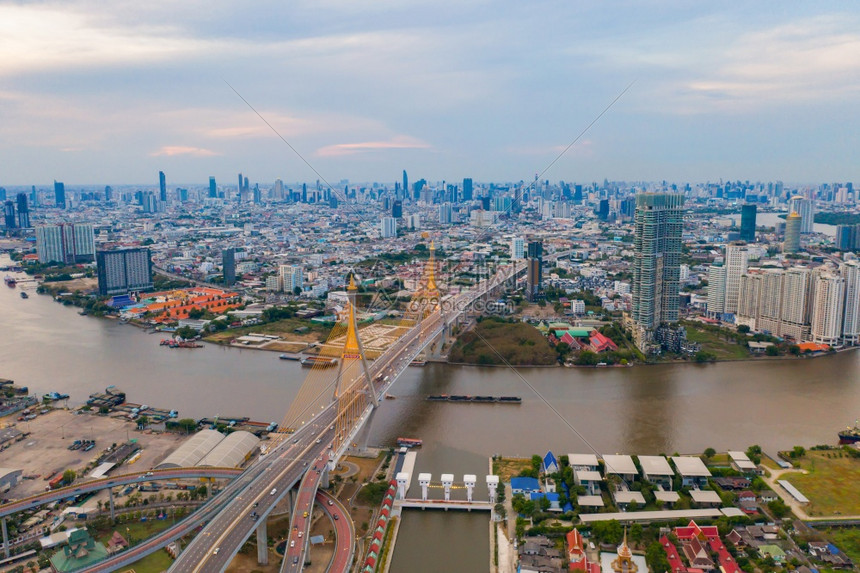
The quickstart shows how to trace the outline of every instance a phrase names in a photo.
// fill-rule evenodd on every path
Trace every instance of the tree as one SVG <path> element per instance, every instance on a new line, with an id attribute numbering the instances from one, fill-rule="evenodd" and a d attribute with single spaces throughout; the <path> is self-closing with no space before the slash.
<path id="1" fill-rule="evenodd" d="M 794 446 L 793 450 L 789 454 L 791 458 L 801 458 L 805 456 L 805 452 L 806 452 L 805 448 L 801 446 Z"/>
<path id="2" fill-rule="evenodd" d="M 779 354 L 779 350 L 777 346 L 775 345 L 771 345 L 766 348 L 765 353 L 768 356 L 778 356 Z"/>
<path id="3" fill-rule="evenodd" d="M 138 429 L 144 429 L 148 426 L 149 422 L 149 418 L 145 415 L 142 415 L 138 417 L 137 421 L 137 425 Z"/>
<path id="4" fill-rule="evenodd" d="M 65 485 L 69 485 L 75 480 L 76 476 L 76 472 L 72 469 L 68 469 L 63 472 L 62 480 Z"/>
<path id="5" fill-rule="evenodd" d="M 294 286 L 293 293 L 296 297 L 297 296 L 301 295 L 302 291 L 301 287 L 297 286 L 295 288 Z"/>
<path id="6" fill-rule="evenodd" d="M 714 457 L 716 453 L 715 449 L 711 447 L 709 447 L 704 450 L 704 456 L 708 459 L 710 459 Z"/>
<path id="7" fill-rule="evenodd" d="M 201 308 L 196 307 L 191 309 L 188 313 L 188 318 L 196 320 L 202 318 L 206 312 Z"/>
<path id="8" fill-rule="evenodd" d="M 756 464 L 758 464 L 761 462 L 762 448 L 758 445 L 753 445 L 748 448 L 746 452 L 747 456 Z"/>
<path id="9" fill-rule="evenodd" d="M 800 355 L 801 351 L 799 346 L 795 344 L 789 346 L 789 353 L 790 353 L 795 356 Z"/>
<path id="10" fill-rule="evenodd" d="M 699 350 L 695 355 L 694 359 L 698 363 L 712 362 L 716 360 L 716 355 L 712 353 L 703 350 Z"/>
<path id="11" fill-rule="evenodd" d="M 646 552 L 646 562 L 650 571 L 653 573 L 665 573 L 671 570 L 671 566 L 668 560 L 666 553 L 664 549 L 659 541 L 650 542 Z"/>
<path id="12" fill-rule="evenodd" d="M 789 507 L 785 503 L 782 499 L 776 499 L 768 503 L 768 508 L 773 515 L 777 518 L 782 518 L 786 516 L 790 511 Z"/>
<path id="13" fill-rule="evenodd" d="M 750 332 L 750 327 L 747 325 L 739 325 L 737 328 L 737 332 L 741 334 L 745 334 Z"/>

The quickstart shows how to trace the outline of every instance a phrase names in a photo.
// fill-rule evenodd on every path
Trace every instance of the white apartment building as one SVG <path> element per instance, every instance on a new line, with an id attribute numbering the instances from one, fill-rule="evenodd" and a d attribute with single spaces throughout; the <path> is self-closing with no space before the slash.
<path id="1" fill-rule="evenodd" d="M 841 338 L 843 322 L 843 309 L 845 280 L 841 275 L 827 270 L 815 271 L 814 282 L 814 294 L 812 304 L 811 329 L 811 337 L 813 342 L 833 346 L 838 345 Z"/>

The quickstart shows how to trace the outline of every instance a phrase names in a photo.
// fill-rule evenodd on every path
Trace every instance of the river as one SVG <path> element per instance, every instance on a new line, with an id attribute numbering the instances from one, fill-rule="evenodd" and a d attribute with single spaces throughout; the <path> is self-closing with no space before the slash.
<path id="1" fill-rule="evenodd" d="M 397 399 L 385 401 L 372 422 L 370 443 L 392 445 L 399 435 L 424 439 L 414 472 L 455 473 L 459 482 L 467 472 L 479 476 L 476 498 L 486 497 L 487 457 L 496 454 L 528 456 L 551 449 L 557 454 L 580 452 L 647 454 L 696 453 L 712 446 L 718 450 L 743 449 L 755 442 L 772 454 L 779 448 L 836 442 L 836 432 L 860 416 L 860 351 L 817 359 L 647 366 L 602 369 L 530 368 L 515 370 L 430 364 L 422 368 L 409 368 L 391 390 Z M 13 379 L 38 394 L 54 390 L 70 394 L 72 403 L 83 403 L 89 394 L 114 384 L 128 393 L 128 400 L 180 411 L 180 416 L 232 415 L 279 422 L 308 372 L 294 362 L 282 361 L 272 352 L 206 346 L 201 349 L 169 349 L 158 345 L 160 337 L 112 320 L 78 316 L 77 308 L 65 307 L 23 285 L 15 290 L 0 284 L 0 377 Z M 486 514 L 406 513 L 394 557 L 392 572 L 483 571 L 489 564 Z M 522 395 L 522 405 L 438 403 L 424 400 L 433 393 Z M 30 299 L 20 299 L 21 287 L 31 291 Z"/>

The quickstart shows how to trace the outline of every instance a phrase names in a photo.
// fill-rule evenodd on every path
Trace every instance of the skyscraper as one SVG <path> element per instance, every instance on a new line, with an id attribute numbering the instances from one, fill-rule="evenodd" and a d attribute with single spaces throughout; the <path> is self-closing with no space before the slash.
<path id="1" fill-rule="evenodd" d="M 747 272 L 749 257 L 749 251 L 745 242 L 740 242 L 731 244 L 726 246 L 725 265 L 726 270 L 725 277 L 725 303 L 724 312 L 734 314 L 738 312 L 738 303 L 740 288 L 740 277 Z"/>
<path id="2" fill-rule="evenodd" d="M 684 196 L 680 194 L 654 193 L 643 193 L 636 196 L 636 208 L 634 216 L 634 249 L 632 293 L 633 297 L 632 318 L 636 326 L 637 343 L 641 348 L 651 342 L 655 328 L 665 323 L 677 323 L 679 316 L 679 295 L 681 240 L 684 208 Z"/>
<path id="3" fill-rule="evenodd" d="M 511 239 L 510 250 L 510 256 L 512 260 L 520 260 L 524 258 L 524 251 L 525 245 L 523 237 L 514 237 Z"/>
<path id="4" fill-rule="evenodd" d="M 463 182 L 463 186 L 462 199 L 464 202 L 473 200 L 473 182 L 471 178 L 464 178 Z"/>
<path id="5" fill-rule="evenodd" d="M 295 294 L 297 287 L 301 292 L 304 283 L 303 268 L 301 265 L 281 265 L 279 268 L 279 275 L 281 283 L 283 286 L 283 291 L 291 294 Z"/>
<path id="6" fill-rule="evenodd" d="M 4 205 L 4 222 L 6 229 L 14 229 L 17 227 L 17 223 L 15 209 L 15 205 L 13 201 L 7 200 Z"/>
<path id="7" fill-rule="evenodd" d="M 449 203 L 443 203 L 438 206 L 439 222 L 441 225 L 445 225 L 453 223 L 453 206 Z"/>
<path id="8" fill-rule="evenodd" d="M 63 182 L 59 182 L 55 180 L 54 183 L 55 201 L 55 205 L 60 208 L 65 209 L 66 207 L 66 198 L 64 184 Z"/>
<path id="9" fill-rule="evenodd" d="M 159 171 L 159 198 L 161 202 L 167 202 L 166 177 L 163 171 Z"/>
<path id="10" fill-rule="evenodd" d="M 18 227 L 23 229 L 24 228 L 31 228 L 29 213 L 28 199 L 26 193 L 18 193 L 16 197 L 17 205 L 17 211 Z"/>
<path id="11" fill-rule="evenodd" d="M 527 247 L 527 284 L 526 297 L 528 301 L 532 302 L 540 298 L 542 290 L 542 241 L 530 241 Z"/>
<path id="12" fill-rule="evenodd" d="M 741 211 L 740 239 L 744 241 L 751 242 L 755 242 L 755 236 L 757 209 L 756 204 L 749 203 L 743 205 Z"/>
<path id="13" fill-rule="evenodd" d="M 844 292 L 845 296 L 843 324 L 842 329 L 842 342 L 847 345 L 853 345 L 860 344 L 860 261 L 855 260 L 847 261 L 840 265 L 840 272 L 844 280 Z"/>
<path id="14" fill-rule="evenodd" d="M 216 181 L 214 176 L 210 176 L 209 181 L 209 198 L 216 198 L 217 196 L 217 190 Z"/>
<path id="15" fill-rule="evenodd" d="M 805 234 L 813 232 L 814 216 L 814 208 L 813 201 L 802 196 L 793 196 L 789 201 L 789 212 L 797 213 L 801 218 L 801 224 L 800 233 Z"/>
<path id="16" fill-rule="evenodd" d="M 38 258 L 41 263 L 58 262 L 70 264 L 95 261 L 95 251 L 94 232 L 92 224 L 77 223 L 73 224 L 67 223 L 65 224 L 40 226 L 36 228 L 36 243 Z"/>
<path id="17" fill-rule="evenodd" d="M 403 217 L 402 200 L 394 200 L 392 203 L 391 214 L 392 218 L 399 219 Z"/>
<path id="18" fill-rule="evenodd" d="M 236 279 L 235 253 L 235 249 L 230 248 L 222 250 L 222 265 L 224 282 L 225 286 L 231 286 L 235 283 Z"/>
<path id="19" fill-rule="evenodd" d="M 783 249 L 783 253 L 796 253 L 800 251 L 800 237 L 802 226 L 802 217 L 796 212 L 791 212 L 786 219 L 785 239 Z"/>
<path id="20" fill-rule="evenodd" d="M 397 236 L 397 219 L 390 217 L 383 217 L 381 221 L 381 234 L 382 238 L 391 238 Z"/>
<path id="21" fill-rule="evenodd" d="M 815 270 L 813 277 L 813 292 L 811 304 L 811 324 L 810 335 L 813 342 L 833 346 L 838 345 L 841 338 L 844 315 L 844 298 L 845 280 L 841 274 L 825 268 Z"/>
<path id="22" fill-rule="evenodd" d="M 132 291 L 147 290 L 153 288 L 151 267 L 152 267 L 150 250 L 146 248 L 132 248 L 109 251 L 98 251 L 96 258 L 99 294 L 103 296 L 122 294 Z"/>
<path id="23" fill-rule="evenodd" d="M 726 267 L 721 264 L 714 264 L 709 267 L 707 293 L 708 297 L 707 302 L 707 309 L 708 313 L 714 316 L 719 317 L 726 312 L 725 308 L 726 296 Z"/>
<path id="24" fill-rule="evenodd" d="M 402 177 L 402 186 L 405 196 L 407 197 L 409 196 L 409 192 L 408 179 L 406 170 L 403 170 Z"/>
<path id="25" fill-rule="evenodd" d="M 835 242 L 834 245 L 837 249 L 844 251 L 849 251 L 860 247 L 860 245 L 856 244 L 855 239 L 858 233 L 858 225 L 837 225 Z"/>

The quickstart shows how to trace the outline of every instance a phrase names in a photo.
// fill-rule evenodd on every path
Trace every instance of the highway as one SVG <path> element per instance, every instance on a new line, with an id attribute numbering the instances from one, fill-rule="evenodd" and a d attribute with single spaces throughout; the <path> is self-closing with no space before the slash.
<path id="1" fill-rule="evenodd" d="M 291 516 L 289 539 L 280 571 L 284 573 L 301 571 L 305 560 L 312 517 L 313 505 L 321 478 L 326 466 L 325 456 L 320 456 L 314 463 L 311 469 L 306 473 L 299 486 L 298 492 Z"/>
<path id="2" fill-rule="evenodd" d="M 347 573 L 353 561 L 355 549 L 355 533 L 354 524 L 348 510 L 335 498 L 324 492 L 317 492 L 316 501 L 334 522 L 336 541 L 335 551 L 327 571 L 331 573 Z"/>

